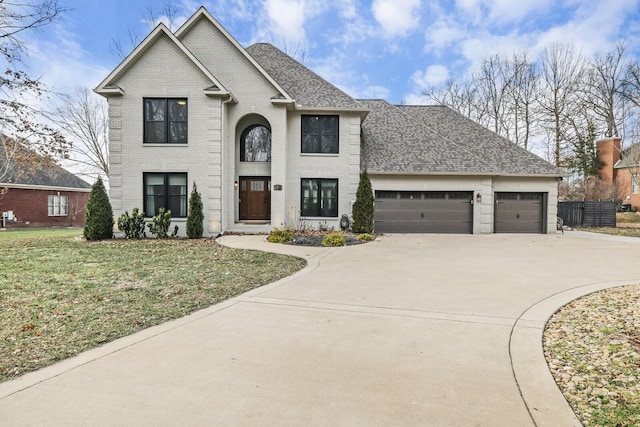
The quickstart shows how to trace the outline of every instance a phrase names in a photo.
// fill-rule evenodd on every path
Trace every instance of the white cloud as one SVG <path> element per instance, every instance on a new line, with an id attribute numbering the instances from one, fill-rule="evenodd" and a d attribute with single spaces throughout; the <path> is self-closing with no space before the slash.
<path id="1" fill-rule="evenodd" d="M 459 23 L 446 16 L 439 16 L 433 24 L 429 25 L 425 33 L 426 42 L 425 51 L 429 52 L 434 51 L 438 52 L 449 47 L 465 37 L 465 31 Z"/>
<path id="2" fill-rule="evenodd" d="M 63 25 L 56 23 L 52 39 L 44 38 L 30 42 L 30 57 L 28 62 L 36 77 L 41 75 L 44 83 L 51 89 L 57 92 L 68 93 L 80 87 L 94 88 L 111 70 L 91 62 L 88 54 L 78 42 L 75 35 L 67 31 Z"/>
<path id="3" fill-rule="evenodd" d="M 551 28 L 541 33 L 535 46 L 535 50 L 539 52 L 553 43 L 570 43 L 574 45 L 583 53 L 588 56 L 611 49 L 615 43 L 627 33 L 628 29 L 622 27 L 627 16 L 637 11 L 640 0 L 611 0 L 604 2 L 593 0 L 581 5 L 576 11 L 572 19 L 563 24 Z"/>
<path id="4" fill-rule="evenodd" d="M 488 19 L 497 23 L 517 23 L 523 20 L 524 18 L 533 13 L 545 11 L 551 11 L 553 6 L 553 0 L 518 0 L 517 7 L 512 0 L 492 0 L 488 2 L 489 4 L 489 15 Z"/>
<path id="5" fill-rule="evenodd" d="M 419 70 L 413 73 L 411 80 L 419 89 L 427 89 L 433 86 L 438 86 L 447 82 L 450 77 L 448 68 L 442 65 L 432 65 L 427 67 L 424 72 Z"/>
<path id="6" fill-rule="evenodd" d="M 403 104 L 410 105 L 427 105 L 432 104 L 427 96 L 420 94 L 412 93 L 407 95 L 406 95 L 403 100 Z"/>
<path id="7" fill-rule="evenodd" d="M 264 5 L 269 21 L 269 30 L 272 34 L 272 38 L 280 42 L 284 41 L 290 45 L 305 45 L 307 40 L 304 27 L 305 21 L 305 0 L 266 0 Z"/>
<path id="8" fill-rule="evenodd" d="M 419 22 L 419 16 L 418 12 L 420 7 L 420 0 L 374 0 L 372 6 L 373 13 L 376 20 L 383 29 L 385 36 L 390 37 L 399 36 L 403 36 L 418 26 Z"/>

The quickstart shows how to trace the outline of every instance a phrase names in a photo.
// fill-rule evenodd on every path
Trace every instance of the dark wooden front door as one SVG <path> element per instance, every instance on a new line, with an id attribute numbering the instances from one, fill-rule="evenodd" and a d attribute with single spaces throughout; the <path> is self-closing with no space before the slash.
<path id="1" fill-rule="evenodd" d="M 271 208 L 270 199 L 271 182 L 270 177 L 240 177 L 240 220 L 261 220 L 265 221 L 270 219 L 270 212 Z"/>

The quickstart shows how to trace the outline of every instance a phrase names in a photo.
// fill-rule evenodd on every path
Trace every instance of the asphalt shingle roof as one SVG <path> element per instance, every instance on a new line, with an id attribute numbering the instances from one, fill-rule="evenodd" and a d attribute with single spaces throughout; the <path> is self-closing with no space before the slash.
<path id="1" fill-rule="evenodd" d="M 23 165 L 11 165 L 8 170 L 6 175 L 0 181 L 0 188 L 2 185 L 17 184 L 35 186 L 60 187 L 78 189 L 88 189 L 92 186 L 75 175 L 69 172 L 54 162 L 46 159 L 34 152 L 25 150 L 22 154 L 26 153 L 34 158 L 36 167 L 28 168 Z M 4 171 L 4 151 L 2 145 L 0 145 L 0 171 Z"/>
<path id="2" fill-rule="evenodd" d="M 621 157 L 620 161 L 616 163 L 615 168 L 618 169 L 633 167 L 640 165 L 640 143 L 636 143 L 621 151 Z"/>
<path id="3" fill-rule="evenodd" d="M 300 107 L 308 108 L 363 109 L 363 106 L 354 99 L 294 59 L 271 44 L 265 43 L 256 43 L 245 49 L 260 65 L 296 102 Z"/>
<path id="4" fill-rule="evenodd" d="M 358 100 L 371 110 L 362 125 L 362 163 L 370 172 L 389 173 L 415 173 L 480 174 L 503 175 L 538 175 L 561 176 L 566 173 L 548 162 L 445 106 L 394 106 L 383 100 Z"/>

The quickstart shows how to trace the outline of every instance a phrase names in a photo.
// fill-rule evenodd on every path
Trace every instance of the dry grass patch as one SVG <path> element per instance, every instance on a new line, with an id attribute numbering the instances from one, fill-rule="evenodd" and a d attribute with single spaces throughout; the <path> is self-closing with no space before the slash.
<path id="1" fill-rule="evenodd" d="M 209 239 L 191 240 L 115 240 L 90 243 L 82 240 L 80 230 L 38 233 L 9 231 L 0 233 L 0 305 L 3 311 L 0 321 L 0 381 L 5 381 L 140 330 L 185 315 L 294 273 L 307 265 L 303 259 L 270 253 L 226 248 Z"/>
<path id="2" fill-rule="evenodd" d="M 556 382 L 579 419 L 586 426 L 640 426 L 640 336 L 640 284 L 606 290 L 591 294 L 570 303 L 557 312 L 548 322 L 544 335 L 545 356 Z"/>

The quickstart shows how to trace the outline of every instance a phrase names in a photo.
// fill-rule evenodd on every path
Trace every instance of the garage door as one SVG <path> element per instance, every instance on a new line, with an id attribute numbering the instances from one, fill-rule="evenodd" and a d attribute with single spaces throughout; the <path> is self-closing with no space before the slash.
<path id="1" fill-rule="evenodd" d="M 473 192 L 414 192 L 392 191 L 377 191 L 375 209 L 375 231 L 383 233 L 459 233 L 468 234 L 473 232 L 473 206 L 472 202 Z"/>
<path id="2" fill-rule="evenodd" d="M 504 192 L 495 194 L 496 207 L 495 212 L 495 227 L 494 229 L 496 233 L 543 233 L 543 206 L 544 197 L 543 193 L 522 193 Z"/>

